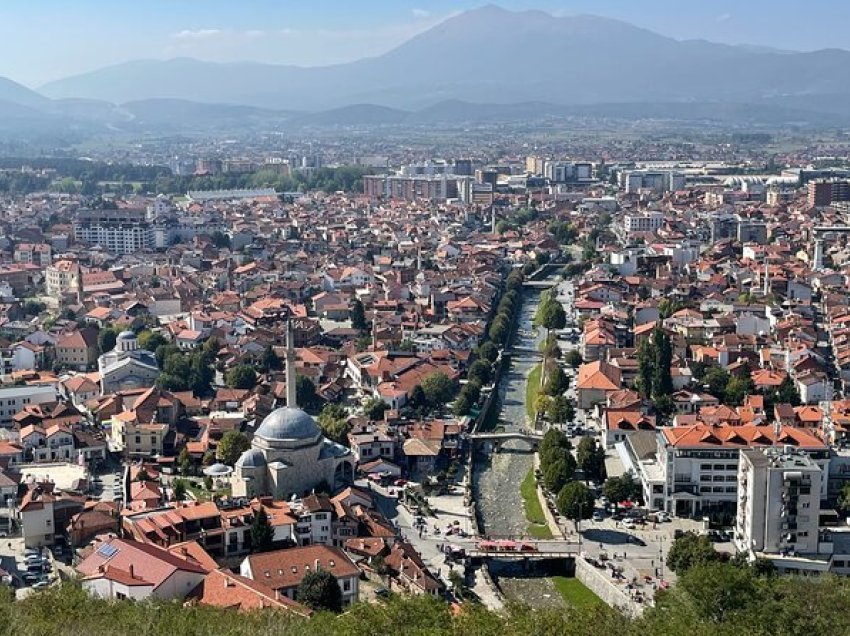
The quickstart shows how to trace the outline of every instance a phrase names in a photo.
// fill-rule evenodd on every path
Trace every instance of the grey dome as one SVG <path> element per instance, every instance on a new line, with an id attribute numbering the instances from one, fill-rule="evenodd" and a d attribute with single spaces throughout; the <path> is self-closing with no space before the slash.
<path id="1" fill-rule="evenodd" d="M 294 440 L 313 440 L 321 435 L 321 430 L 310 415 L 300 409 L 287 407 L 283 407 L 275 410 L 265 418 L 256 432 L 254 436 L 269 440 L 289 441 Z"/>
<path id="2" fill-rule="evenodd" d="M 125 330 L 120 333 L 115 340 L 132 340 L 136 339 L 136 335 L 133 331 Z"/>
<path id="3" fill-rule="evenodd" d="M 210 476 L 223 476 L 231 473 L 232 469 L 224 464 L 220 463 L 215 463 L 203 470 L 203 474 Z"/>
<path id="4" fill-rule="evenodd" d="M 266 464 L 265 457 L 261 450 L 256 448 L 251 448 L 244 452 L 236 462 L 236 467 L 253 468 L 263 467 Z"/>

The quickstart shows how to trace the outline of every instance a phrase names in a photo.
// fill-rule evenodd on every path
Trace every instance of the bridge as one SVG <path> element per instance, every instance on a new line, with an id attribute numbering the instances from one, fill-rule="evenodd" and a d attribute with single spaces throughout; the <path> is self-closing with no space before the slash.
<path id="1" fill-rule="evenodd" d="M 528 441 L 539 441 L 543 439 L 543 434 L 535 431 L 524 430 L 510 432 L 506 431 L 500 432 L 485 432 L 473 433 L 468 436 L 468 439 L 476 441 L 504 441 L 518 439 Z"/>
<path id="2" fill-rule="evenodd" d="M 522 283 L 524 288 L 547 290 L 552 288 L 557 285 L 557 281 L 549 280 L 527 280 Z"/>
<path id="3" fill-rule="evenodd" d="M 466 550 L 466 556 L 473 558 L 490 558 L 515 560 L 534 559 L 546 559 L 576 557 L 579 553 L 579 544 L 575 542 L 554 539 L 550 540 L 519 540 L 504 539 L 500 540 L 479 540 L 474 547 Z"/>
<path id="4" fill-rule="evenodd" d="M 506 353 L 509 355 L 521 354 L 522 355 L 534 357 L 542 359 L 542 353 L 538 350 L 534 348 L 530 347 L 515 347 L 510 348 Z"/>

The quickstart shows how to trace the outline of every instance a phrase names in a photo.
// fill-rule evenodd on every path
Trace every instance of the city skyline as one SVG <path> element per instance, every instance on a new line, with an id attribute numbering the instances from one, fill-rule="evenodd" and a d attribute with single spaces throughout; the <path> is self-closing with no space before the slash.
<path id="1" fill-rule="evenodd" d="M 68 4 L 50 0 L 33 6 L 14 1 L 4 8 L 4 20 L 0 27 L 0 75 L 34 88 L 53 80 L 135 59 L 168 59 L 182 56 L 218 62 L 252 61 L 303 66 L 319 66 L 381 55 L 457 13 L 483 6 L 482 2 L 449 2 L 444 0 L 400 2 L 373 0 L 356 6 L 336 0 L 325 1 L 321 9 L 256 0 L 248 7 L 216 0 L 203 4 L 189 0 L 178 5 L 157 0 L 139 5 L 110 5 L 98 0 Z M 850 15 L 850 8 L 816 0 L 806 5 L 809 10 L 825 9 L 834 17 L 816 31 L 792 29 L 791 13 L 782 10 L 784 3 L 750 2 L 745 7 L 726 0 L 706 6 L 691 6 L 686 14 L 671 0 L 655 0 L 638 4 L 617 0 L 602 4 L 581 0 L 562 2 L 547 0 L 505 0 L 496 4 L 511 11 L 540 10 L 558 16 L 589 14 L 621 20 L 679 40 L 702 39 L 729 44 L 741 44 L 791 50 L 812 50 L 824 48 L 850 48 L 850 36 L 840 27 Z"/>

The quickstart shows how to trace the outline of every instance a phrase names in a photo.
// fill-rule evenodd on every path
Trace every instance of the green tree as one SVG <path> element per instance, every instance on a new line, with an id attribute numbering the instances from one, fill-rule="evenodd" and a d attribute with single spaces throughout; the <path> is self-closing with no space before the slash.
<path id="1" fill-rule="evenodd" d="M 489 383 L 491 376 L 491 364 L 485 360 L 478 359 L 470 367 L 467 373 L 467 379 L 471 381 L 477 380 L 479 384 L 483 386 Z"/>
<path id="2" fill-rule="evenodd" d="M 476 349 L 476 357 L 481 360 L 485 360 L 492 364 L 498 358 L 498 348 L 491 342 L 486 342 Z"/>
<path id="3" fill-rule="evenodd" d="M 263 506 L 262 505 L 253 517 L 250 531 L 251 539 L 251 549 L 253 553 L 265 552 L 269 551 L 272 547 L 274 539 L 274 529 Z"/>
<path id="4" fill-rule="evenodd" d="M 705 373 L 703 380 L 707 387 L 707 391 L 714 396 L 718 398 L 723 399 L 730 376 L 724 369 L 716 366 L 712 366 Z"/>
<path id="5" fill-rule="evenodd" d="M 138 343 L 141 348 L 155 353 L 160 346 L 167 344 L 166 340 L 160 333 L 145 329 L 138 334 Z"/>
<path id="6" fill-rule="evenodd" d="M 326 437 L 342 444 L 347 444 L 347 436 L 349 428 L 348 421 L 348 415 L 345 409 L 342 405 L 329 403 L 324 406 L 317 419 L 318 423 Z"/>
<path id="7" fill-rule="evenodd" d="M 257 375 L 253 367 L 246 364 L 240 364 L 229 369 L 225 375 L 225 382 L 228 387 L 235 389 L 253 389 L 257 383 Z"/>
<path id="8" fill-rule="evenodd" d="M 655 357 L 653 348 L 650 342 L 645 339 L 640 342 L 637 348 L 638 372 L 636 380 L 636 388 L 645 399 L 651 397 L 654 372 L 654 367 Z"/>
<path id="9" fill-rule="evenodd" d="M 735 406 L 739 406 L 743 403 L 746 396 L 754 392 L 754 384 L 747 368 L 741 375 L 732 375 L 729 379 L 724 392 L 724 397 L 727 404 Z"/>
<path id="10" fill-rule="evenodd" d="M 280 371 L 283 367 L 282 362 L 271 345 L 267 345 L 264 349 L 260 361 L 261 368 L 268 372 L 269 371 Z"/>
<path id="11" fill-rule="evenodd" d="M 575 460 L 570 453 L 565 453 L 558 457 L 548 460 L 546 467 L 542 469 L 543 480 L 544 484 L 549 491 L 553 493 L 559 493 L 563 486 L 572 480 L 575 474 Z"/>
<path id="12" fill-rule="evenodd" d="M 24 303 L 23 308 L 24 313 L 28 316 L 38 316 L 45 311 L 46 307 L 44 303 L 32 300 L 29 300 Z"/>
<path id="13" fill-rule="evenodd" d="M 652 394 L 653 398 L 672 395 L 673 387 L 671 372 L 672 364 L 672 344 L 669 336 L 665 331 L 660 328 L 656 327 L 653 332 L 652 339 L 652 344 L 655 356 L 652 380 Z"/>
<path id="14" fill-rule="evenodd" d="M 837 505 L 841 511 L 845 513 L 845 514 L 850 513 L 850 483 L 845 483 L 842 487 L 837 501 Z"/>
<path id="15" fill-rule="evenodd" d="M 356 329 L 361 332 L 367 331 L 368 327 L 366 319 L 365 310 L 362 302 L 359 298 L 355 298 L 351 303 L 350 312 L 350 317 L 352 325 L 352 328 Z"/>
<path id="16" fill-rule="evenodd" d="M 98 347 L 101 353 L 105 353 L 111 351 L 115 348 L 118 332 L 114 327 L 103 327 L 98 334 Z"/>
<path id="17" fill-rule="evenodd" d="M 247 436 L 242 432 L 235 430 L 228 430 L 222 437 L 217 446 L 216 451 L 217 457 L 221 462 L 233 466 L 241 455 L 251 446 Z"/>
<path id="18" fill-rule="evenodd" d="M 316 408 L 320 401 L 320 399 L 317 394 L 315 385 L 309 377 L 297 373 L 296 378 L 296 400 L 301 407 L 306 410 L 312 410 Z"/>
<path id="19" fill-rule="evenodd" d="M 575 349 L 570 349 L 566 354 L 564 360 L 566 364 L 573 368 L 578 368 L 583 362 L 583 360 L 580 352 Z"/>
<path id="20" fill-rule="evenodd" d="M 368 398 L 363 407 L 364 416 L 370 420 L 375 421 L 383 419 L 385 411 L 390 407 L 382 398 L 375 396 Z"/>
<path id="21" fill-rule="evenodd" d="M 432 406 L 436 407 L 444 405 L 452 400 L 457 390 L 456 384 L 442 371 L 435 371 L 424 378 L 421 384 L 427 403 Z"/>
<path id="22" fill-rule="evenodd" d="M 800 394 L 795 384 L 789 375 L 786 375 L 778 389 L 777 403 L 787 403 L 793 406 L 797 406 L 801 404 L 801 399 Z"/>
<path id="23" fill-rule="evenodd" d="M 535 314 L 534 321 L 535 326 L 542 327 L 548 331 L 562 329 L 566 326 L 566 314 L 561 303 L 557 299 L 556 295 L 551 291 L 543 295 L 543 296 Z"/>
<path id="24" fill-rule="evenodd" d="M 182 475 L 187 476 L 191 472 L 192 468 L 192 460 L 187 448 L 184 446 L 181 451 L 178 457 L 178 466 Z"/>
<path id="25" fill-rule="evenodd" d="M 548 395 L 553 397 L 561 395 L 569 388 L 570 381 L 568 376 L 564 372 L 558 364 L 553 364 L 550 372 L 549 373 L 544 388 L 544 392 Z"/>
<path id="26" fill-rule="evenodd" d="M 468 415 L 472 407 L 472 403 L 467 393 L 462 390 L 458 395 L 453 404 L 452 409 L 453 414 L 458 417 L 462 417 Z"/>
<path id="27" fill-rule="evenodd" d="M 175 479 L 172 483 L 172 501 L 179 502 L 183 501 L 185 499 L 187 490 L 187 486 L 185 481 L 181 479 Z"/>
<path id="28" fill-rule="evenodd" d="M 693 532 L 687 532 L 674 540 L 667 557 L 667 566 L 678 575 L 682 575 L 690 569 L 696 566 L 708 564 L 719 560 L 720 556 L 715 550 L 712 543 L 706 535 L 699 535 Z"/>
<path id="29" fill-rule="evenodd" d="M 334 575 L 328 570 L 321 569 L 311 571 L 303 577 L 297 589 L 296 600 L 306 606 L 316 611 L 329 611 L 337 613 L 342 610 L 342 593 Z"/>
<path id="30" fill-rule="evenodd" d="M 213 464 L 216 458 L 214 453 L 210 449 L 203 454 L 202 460 L 202 466 L 206 468 Z"/>
<path id="31" fill-rule="evenodd" d="M 561 515 L 573 521 L 578 529 L 578 524 L 581 520 L 591 518 L 594 510 L 595 498 L 591 490 L 583 483 L 576 481 L 570 481 L 563 486 L 558 492 L 556 500 L 557 509 Z"/>
<path id="32" fill-rule="evenodd" d="M 571 401 L 564 395 L 558 395 L 550 400 L 546 412 L 547 417 L 551 423 L 565 424 L 572 422 L 575 417 L 575 408 Z"/>
<path id="33" fill-rule="evenodd" d="M 579 442 L 576 453 L 577 465 L 583 472 L 585 477 L 585 481 L 593 480 L 600 481 L 604 478 L 605 472 L 605 449 L 592 437 L 584 436 Z"/>
<path id="34" fill-rule="evenodd" d="M 617 504 L 626 501 L 638 502 L 642 500 L 642 491 L 641 484 L 635 480 L 630 472 L 628 472 L 620 476 L 608 478 L 603 485 L 602 493 L 612 503 Z"/>

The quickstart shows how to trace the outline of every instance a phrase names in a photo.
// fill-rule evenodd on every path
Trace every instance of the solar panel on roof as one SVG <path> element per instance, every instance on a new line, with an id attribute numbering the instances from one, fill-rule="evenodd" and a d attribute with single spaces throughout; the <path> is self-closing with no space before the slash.
<path id="1" fill-rule="evenodd" d="M 97 550 L 97 554 L 106 558 L 109 558 L 113 556 L 118 552 L 118 548 L 110 544 L 105 544 L 100 546 Z"/>

